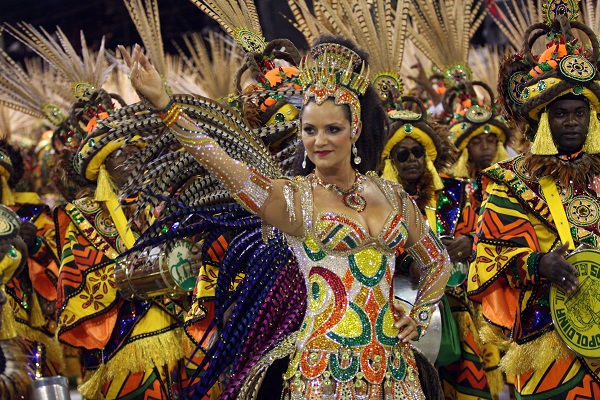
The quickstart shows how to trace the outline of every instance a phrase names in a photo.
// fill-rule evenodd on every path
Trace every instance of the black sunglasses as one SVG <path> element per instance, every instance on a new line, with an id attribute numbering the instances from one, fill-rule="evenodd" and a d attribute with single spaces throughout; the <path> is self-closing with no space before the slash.
<path id="1" fill-rule="evenodd" d="M 407 161 L 411 153 L 415 158 L 419 159 L 423 157 L 425 153 L 425 151 L 424 147 L 420 146 L 415 146 L 411 148 L 404 148 L 397 153 L 396 157 L 397 161 L 402 163 Z"/>

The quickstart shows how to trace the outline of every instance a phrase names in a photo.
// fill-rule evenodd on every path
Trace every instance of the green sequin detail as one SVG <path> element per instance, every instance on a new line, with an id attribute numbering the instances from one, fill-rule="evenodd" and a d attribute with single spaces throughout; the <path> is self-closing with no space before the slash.
<path id="1" fill-rule="evenodd" d="M 374 287 L 380 282 L 384 275 L 387 268 L 387 257 L 382 255 L 380 266 L 378 270 L 373 277 L 368 277 L 362 273 L 357 263 L 355 255 L 351 255 L 349 258 L 350 269 L 354 277 L 361 283 L 368 287 Z"/>
<path id="2" fill-rule="evenodd" d="M 359 366 L 359 362 L 357 357 L 351 357 L 350 365 L 346 368 L 341 368 L 338 356 L 334 354 L 330 355 L 329 368 L 332 374 L 338 381 L 343 382 L 347 382 L 353 379 L 358 371 Z"/>
<path id="3" fill-rule="evenodd" d="M 313 281 L 311 290 L 313 299 L 316 301 L 318 301 L 320 297 L 320 288 L 318 284 L 319 283 L 314 282 Z"/>
<path id="4" fill-rule="evenodd" d="M 371 340 L 372 334 L 371 329 L 371 325 L 368 317 L 366 314 L 359 306 L 350 301 L 349 306 L 358 316 L 360 320 L 361 324 L 362 332 L 360 336 L 352 337 L 345 337 L 338 334 L 332 331 L 327 333 L 327 337 L 344 346 L 352 347 L 355 346 L 366 346 Z"/>

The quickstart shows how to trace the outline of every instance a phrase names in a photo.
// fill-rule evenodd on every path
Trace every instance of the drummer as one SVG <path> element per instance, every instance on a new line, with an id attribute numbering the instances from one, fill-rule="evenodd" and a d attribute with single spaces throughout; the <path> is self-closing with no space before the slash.
<path id="1" fill-rule="evenodd" d="M 410 96 L 402 96 L 402 106 L 409 108 L 388 113 L 391 135 L 386 144 L 383 153 L 384 166 L 382 177 L 400 183 L 414 200 L 436 234 L 447 242 L 452 243 L 462 211 L 466 206 L 468 180 L 452 178 L 446 175 L 440 176 L 439 172 L 447 169 L 455 158 L 456 149 L 447 136 L 436 131 L 446 127 L 427 121 L 425 108 L 418 98 Z M 491 381 L 499 381 L 503 387 L 502 376 L 494 376 L 494 372 L 488 374 L 483 355 L 492 353 L 483 347 L 478 339 L 478 326 L 476 322 L 476 309 L 468 299 L 465 293 L 468 262 L 460 262 L 470 256 L 471 236 L 461 239 L 468 243 L 463 246 L 465 257 L 455 255 L 460 249 L 460 244 L 451 258 L 453 265 L 449 282 L 441 302 L 442 338 L 435 361 L 445 398 L 462 399 L 478 398 L 483 399 L 492 399 Z M 411 268 L 412 257 L 398 257 L 397 270 L 404 274 L 414 274 Z M 412 112 L 411 108 L 422 112 Z M 428 349 L 421 347 L 426 354 Z"/>
<path id="2" fill-rule="evenodd" d="M 600 370 L 596 361 L 571 351 L 556 332 L 561 325 L 554 325 L 549 307 L 551 287 L 555 285 L 568 299 L 578 288 L 580 279 L 575 268 L 565 258 L 569 251 L 582 244 L 598 247 L 600 231 L 598 221 L 600 182 L 600 126 L 597 116 L 600 106 L 600 78 L 597 73 L 598 41 L 589 28 L 584 31 L 594 50 L 588 52 L 573 36 L 572 30 L 582 31 L 584 24 L 566 19 L 577 16 L 577 10 L 549 5 L 545 28 L 540 28 L 551 40 L 544 54 L 532 54 L 530 37 L 525 38 L 523 50 L 505 61 L 500 68 L 500 101 L 515 121 L 524 123 L 533 142 L 530 151 L 507 161 L 493 165 L 481 174 L 480 179 L 484 193 L 478 228 L 475 237 L 476 257 L 471 266 L 468 281 L 468 292 L 471 299 L 482 303 L 483 314 L 498 328 L 496 339 L 507 350 L 499 365 L 505 372 L 516 377 L 515 386 L 519 398 L 536 400 L 541 399 L 600 398 Z M 492 332 L 487 332 L 487 339 L 492 338 Z"/>

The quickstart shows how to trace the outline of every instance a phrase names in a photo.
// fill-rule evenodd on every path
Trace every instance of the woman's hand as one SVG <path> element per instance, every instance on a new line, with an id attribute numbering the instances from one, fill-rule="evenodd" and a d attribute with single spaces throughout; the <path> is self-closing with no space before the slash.
<path id="1" fill-rule="evenodd" d="M 165 89 L 161 76 L 148 59 L 142 52 L 141 46 L 136 43 L 131 54 L 128 51 L 124 46 L 120 45 L 118 47 L 126 64 L 130 69 L 130 78 L 132 85 L 140 96 L 141 100 L 146 103 L 146 106 L 161 110 L 168 106 L 170 98 Z"/>
<path id="2" fill-rule="evenodd" d="M 448 253 L 452 262 L 466 261 L 468 259 L 472 252 L 473 241 L 472 237 L 468 235 L 465 235 L 458 238 L 441 238 L 442 242 L 446 247 Z"/>
<path id="3" fill-rule="evenodd" d="M 395 326 L 399 331 L 398 337 L 403 343 L 407 343 L 411 340 L 418 340 L 419 335 L 416 322 L 405 313 L 404 308 L 400 305 L 394 303 L 395 315 Z"/>
<path id="4" fill-rule="evenodd" d="M 576 291 L 579 284 L 577 270 L 569 263 L 565 259 L 564 254 L 570 244 L 568 242 L 561 245 L 553 251 L 547 253 L 541 257 L 539 267 L 539 272 L 541 276 L 551 282 L 555 283 L 569 293 L 572 293 Z"/>

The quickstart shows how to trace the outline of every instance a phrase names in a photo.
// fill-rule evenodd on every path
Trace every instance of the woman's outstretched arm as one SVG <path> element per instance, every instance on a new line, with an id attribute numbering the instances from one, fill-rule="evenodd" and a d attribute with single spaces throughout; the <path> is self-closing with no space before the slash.
<path id="1" fill-rule="evenodd" d="M 213 176 L 223 183 L 234 198 L 247 209 L 255 213 L 266 222 L 284 232 L 294 235 L 302 235 L 303 229 L 301 218 L 292 218 L 301 215 L 299 199 L 292 199 L 295 206 L 293 210 L 289 209 L 290 195 L 291 190 L 289 181 L 281 179 L 273 179 L 266 177 L 239 161 L 232 158 L 209 136 L 204 133 L 197 123 L 174 103 L 166 92 L 162 78 L 143 53 L 140 45 L 135 45 L 131 54 L 122 46 L 118 46 L 125 62 L 131 70 L 130 79 L 133 86 L 146 106 L 158 111 L 159 116 L 175 135 L 187 151 Z M 282 217 L 286 215 L 290 218 Z"/>

